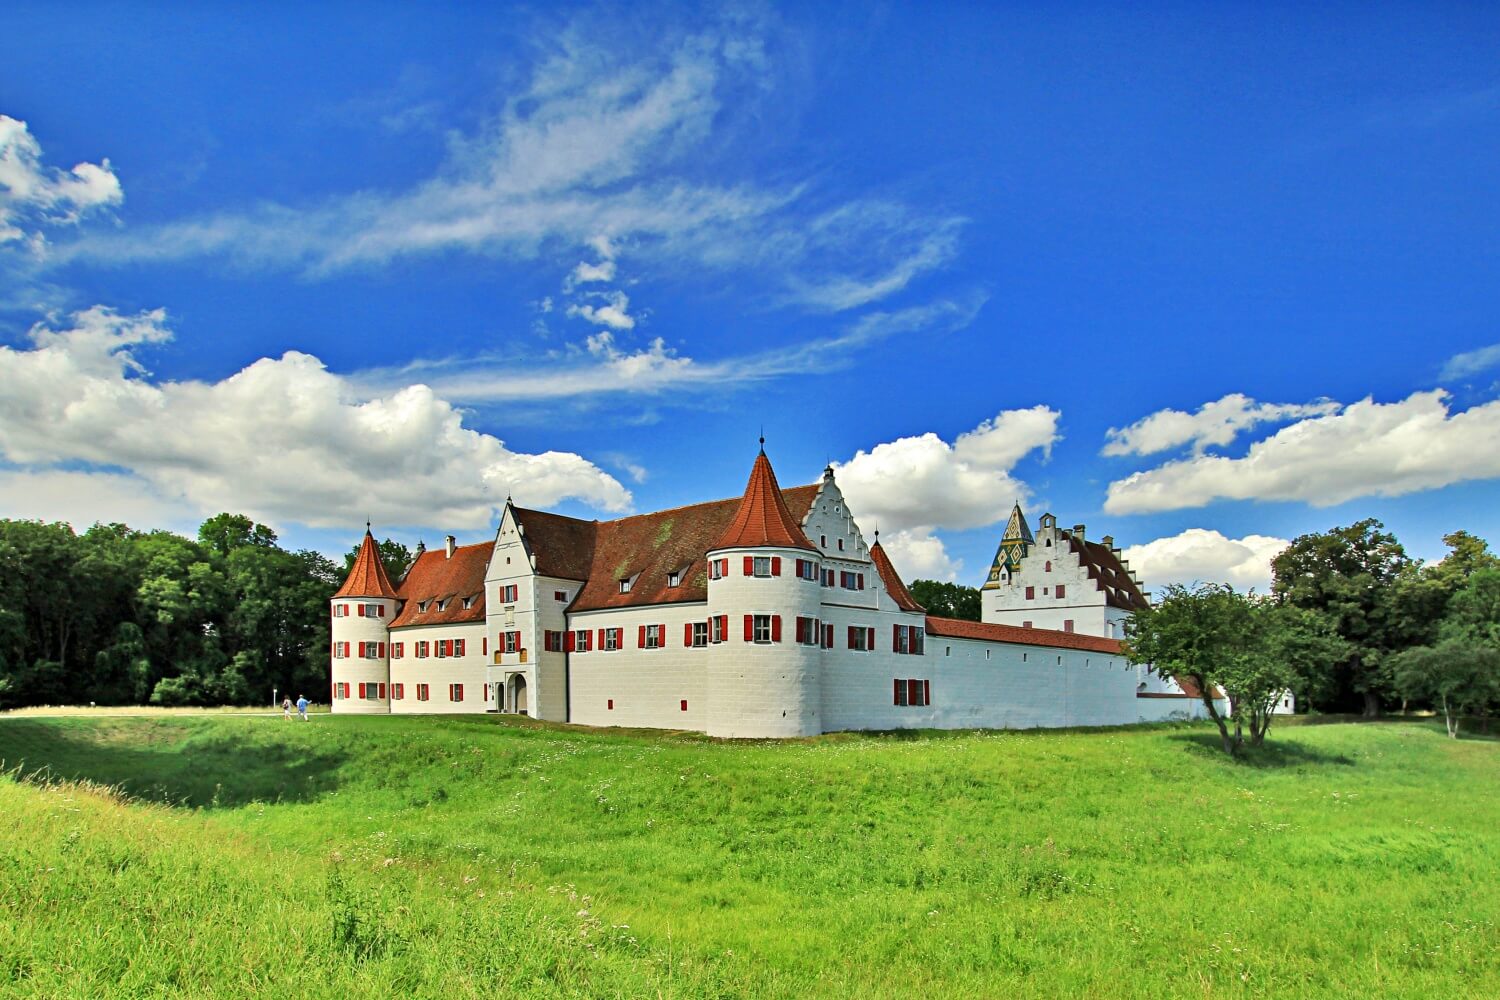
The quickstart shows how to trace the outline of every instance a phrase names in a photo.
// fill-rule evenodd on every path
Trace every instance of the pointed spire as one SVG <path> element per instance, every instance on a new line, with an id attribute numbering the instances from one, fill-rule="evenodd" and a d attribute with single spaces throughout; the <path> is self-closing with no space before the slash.
<path id="1" fill-rule="evenodd" d="M 766 546 L 796 547 L 816 551 L 787 507 L 768 458 L 762 450 L 757 456 L 742 500 L 733 520 L 714 545 L 712 549 Z"/>
<path id="2" fill-rule="evenodd" d="M 376 597 L 394 599 L 397 594 L 389 579 L 379 555 L 379 550 L 367 523 L 367 530 L 353 567 L 344 583 L 334 597 Z"/>

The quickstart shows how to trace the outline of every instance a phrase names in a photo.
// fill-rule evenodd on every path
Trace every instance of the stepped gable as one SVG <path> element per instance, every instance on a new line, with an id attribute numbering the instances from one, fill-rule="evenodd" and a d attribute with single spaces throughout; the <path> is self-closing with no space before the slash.
<path id="1" fill-rule="evenodd" d="M 888 594 L 902 611 L 913 612 L 922 612 L 927 610 L 917 602 L 896 571 L 878 540 L 878 531 L 877 539 L 870 549 L 870 556 Z"/>
<path id="2" fill-rule="evenodd" d="M 1122 655 L 1121 641 L 1103 637 L 1045 629 L 977 622 L 927 615 L 926 632 L 931 635 L 1012 643 L 1025 645 L 1084 650 L 1114 655 Z"/>
<path id="3" fill-rule="evenodd" d="M 485 620 L 485 577 L 493 547 L 493 541 L 456 548 L 450 558 L 444 549 L 428 550 L 418 557 L 403 579 L 398 596 L 405 604 L 391 623 L 392 627 L 481 622 Z M 464 607 L 465 597 L 470 599 L 469 607 Z"/>
<path id="4" fill-rule="evenodd" d="M 391 583 L 380 558 L 377 545 L 368 527 L 354 564 L 347 578 L 333 597 L 371 597 L 392 599 L 398 596 L 396 589 Z"/>
<path id="5" fill-rule="evenodd" d="M 535 561 L 536 572 L 541 575 L 570 580 L 584 581 L 589 578 L 599 522 L 583 520 L 549 512 L 513 507 L 516 521 L 521 527 L 526 544 Z"/>
<path id="6" fill-rule="evenodd" d="M 732 521 L 710 548 L 717 549 L 770 546 L 796 548 L 818 551 L 800 528 L 800 519 L 794 517 L 788 508 L 769 461 L 762 448 L 755 461 L 743 496 Z"/>
<path id="7" fill-rule="evenodd" d="M 1081 563 L 1106 597 L 1106 603 L 1110 606 L 1129 611 L 1143 610 L 1149 607 L 1149 603 L 1139 584 L 1124 567 L 1111 547 L 1099 542 L 1079 540 L 1072 532 L 1064 531 L 1063 535 L 1068 539 L 1071 551 L 1078 555 Z"/>
<path id="8" fill-rule="evenodd" d="M 587 581 L 569 608 L 570 612 L 672 603 L 707 601 L 707 552 L 720 546 L 715 543 L 732 528 L 745 498 L 731 498 L 597 523 L 592 562 Z M 795 527 L 808 512 L 820 487 L 815 484 L 777 492 L 778 505 Z M 679 572 L 679 585 L 668 587 L 668 573 Z M 633 579 L 630 592 L 620 593 L 620 580 Z"/>

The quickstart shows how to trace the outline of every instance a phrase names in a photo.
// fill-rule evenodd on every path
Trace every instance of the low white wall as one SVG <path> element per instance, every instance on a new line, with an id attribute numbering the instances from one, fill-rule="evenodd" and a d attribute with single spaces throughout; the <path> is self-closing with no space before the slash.
<path id="1" fill-rule="evenodd" d="M 482 713 L 489 708 L 484 696 L 487 673 L 486 655 L 482 652 L 485 628 L 482 621 L 457 625 L 436 625 L 405 628 L 392 631 L 390 642 L 404 644 L 404 657 L 390 660 L 390 682 L 404 685 L 403 699 L 391 699 L 390 710 L 393 714 L 437 714 Z M 437 658 L 435 651 L 437 640 L 464 639 L 465 656 Z M 449 684 L 459 683 L 464 686 L 462 702 L 454 702 L 449 700 Z M 431 648 L 426 658 L 415 657 L 415 643 L 426 640 Z M 417 686 L 421 682 L 429 685 L 430 700 L 424 702 L 417 699 Z"/>
<path id="2" fill-rule="evenodd" d="M 568 653 L 571 722 L 586 725 L 706 730 L 706 678 L 709 647 L 692 648 L 684 646 L 684 623 L 708 620 L 705 603 L 577 613 L 569 617 L 573 630 L 588 628 L 594 637 L 591 651 Z M 665 624 L 663 647 L 655 649 L 637 649 L 640 625 Z M 622 649 L 602 652 L 597 643 L 599 628 L 621 628 Z"/>

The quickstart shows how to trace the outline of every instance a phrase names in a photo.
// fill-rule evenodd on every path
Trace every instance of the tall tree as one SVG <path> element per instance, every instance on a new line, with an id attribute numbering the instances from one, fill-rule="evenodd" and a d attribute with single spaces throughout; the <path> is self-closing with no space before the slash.
<path id="1" fill-rule="evenodd" d="M 955 583 L 920 579 L 912 582 L 909 588 L 916 601 L 934 615 L 977 622 L 981 620 L 981 605 L 980 590 Z"/>
<path id="2" fill-rule="evenodd" d="M 1366 716 L 1377 716 L 1386 675 L 1381 670 L 1384 658 L 1411 644 L 1411 618 L 1396 607 L 1394 583 L 1417 569 L 1394 536 L 1384 531 L 1381 522 L 1367 518 L 1347 527 L 1301 536 L 1272 560 L 1273 594 L 1286 603 L 1326 615 L 1347 645 L 1348 655 L 1337 667 L 1335 686 L 1359 696 Z"/>

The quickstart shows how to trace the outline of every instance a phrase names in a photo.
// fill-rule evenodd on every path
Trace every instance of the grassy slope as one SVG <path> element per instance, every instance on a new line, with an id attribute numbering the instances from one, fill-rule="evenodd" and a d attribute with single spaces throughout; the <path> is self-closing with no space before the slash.
<path id="1" fill-rule="evenodd" d="M 431 995 L 510 989 L 582 995 L 1081 995 L 1085 996 L 1500 995 L 1500 744 L 1446 741 L 1432 726 L 1335 726 L 1282 729 L 1254 767 L 1225 761 L 1204 728 L 884 737 L 836 736 L 803 743 L 723 745 L 695 737 L 570 730 L 493 719 L 211 719 L 0 720 L 0 758 L 125 787 L 139 798 L 205 807 L 127 805 L 72 786 L 46 790 L 0 781 L 0 912 L 16 910 L 0 943 L 0 989 L 45 994 L 67 981 L 94 983 L 98 995 L 137 993 L 126 984 L 165 982 L 184 992 L 382 993 L 388 986 Z"/>

